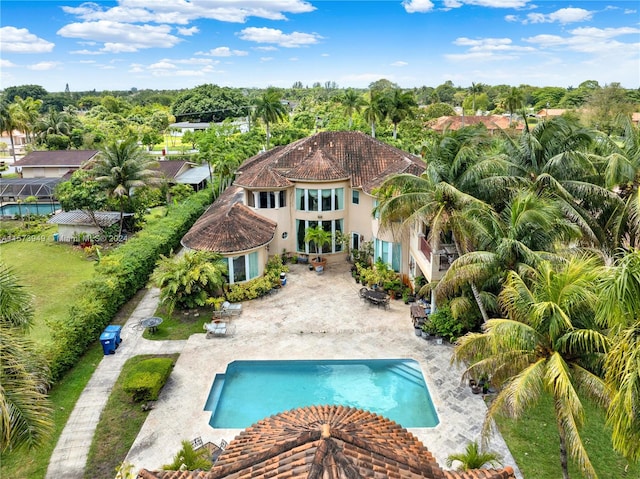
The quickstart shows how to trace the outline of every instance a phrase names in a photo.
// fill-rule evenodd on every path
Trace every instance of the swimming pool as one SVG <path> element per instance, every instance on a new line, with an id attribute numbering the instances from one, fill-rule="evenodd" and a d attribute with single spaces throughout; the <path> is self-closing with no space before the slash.
<path id="1" fill-rule="evenodd" d="M 7 204 L 0 206 L 0 216 L 8 216 L 23 215 L 25 216 L 29 214 L 34 215 L 47 215 L 52 213 L 61 208 L 59 203 L 23 203 L 19 205 L 16 203 L 14 204 Z"/>
<path id="2" fill-rule="evenodd" d="M 435 427 L 439 421 L 418 363 L 409 359 L 385 359 L 381 360 L 303 360 L 235 361 L 229 364 L 225 373 L 216 375 L 204 409 L 212 412 L 209 424 L 215 428 L 245 428 L 268 416 L 295 408 L 314 405 L 341 405 L 355 407 L 382 415 L 406 427 Z"/>

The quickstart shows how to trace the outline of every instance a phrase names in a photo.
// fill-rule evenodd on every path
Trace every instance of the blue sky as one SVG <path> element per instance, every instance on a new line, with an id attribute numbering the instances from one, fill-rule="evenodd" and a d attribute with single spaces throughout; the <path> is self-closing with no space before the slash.
<path id="1" fill-rule="evenodd" d="M 640 3 L 636 1 L 467 0 L 306 1 L 302 0 L 126 0 L 98 2 L 3 0 L 0 5 L 0 87 L 37 83 L 52 92 L 63 91 L 67 83 L 72 91 L 189 88 L 206 83 L 235 87 L 291 86 L 297 80 L 310 87 L 313 83 L 335 82 L 340 87 L 365 87 L 383 77 L 404 87 L 437 86 L 448 80 L 464 88 L 474 83 L 574 87 L 586 80 L 596 80 L 602 85 L 617 81 L 627 88 L 640 88 Z"/>

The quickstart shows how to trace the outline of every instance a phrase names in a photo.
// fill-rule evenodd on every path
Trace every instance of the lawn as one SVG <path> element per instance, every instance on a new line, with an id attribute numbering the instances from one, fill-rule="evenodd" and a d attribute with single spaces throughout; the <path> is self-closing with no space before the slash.
<path id="1" fill-rule="evenodd" d="M 29 334 L 36 343 L 45 345 L 52 340 L 46 320 L 54 321 L 63 319 L 68 313 L 68 308 L 77 298 L 76 293 L 78 284 L 92 277 L 94 270 L 94 261 L 88 260 L 83 251 L 67 243 L 58 243 L 53 241 L 53 233 L 57 230 L 55 226 L 46 230 L 41 234 L 2 245 L 0 257 L 3 262 L 13 268 L 22 284 L 33 294 L 35 311 L 34 326 Z"/>
<path id="2" fill-rule="evenodd" d="M 520 420 L 498 419 L 499 428 L 525 479 L 556 479 L 562 477 L 559 452 L 559 439 L 553 411 L 553 402 L 549 396 L 545 396 L 536 406 L 531 408 Z M 604 414 L 600 409 L 584 400 L 586 422 L 581 435 L 589 456 L 600 479 L 640 478 L 640 464 L 628 465 L 626 461 L 612 450 L 609 430 L 605 426 Z M 570 477 L 575 479 L 584 477 L 578 470 L 575 464 L 570 461 L 569 467 Z"/>
<path id="3" fill-rule="evenodd" d="M 158 340 L 181 340 L 188 339 L 192 334 L 204 332 L 203 325 L 211 320 L 213 309 L 212 307 L 205 307 L 187 311 L 176 309 L 171 314 L 168 314 L 165 307 L 159 306 L 154 315 L 163 318 L 163 322 L 154 333 L 150 333 L 148 330 L 143 332 L 143 337 L 147 339 Z"/>

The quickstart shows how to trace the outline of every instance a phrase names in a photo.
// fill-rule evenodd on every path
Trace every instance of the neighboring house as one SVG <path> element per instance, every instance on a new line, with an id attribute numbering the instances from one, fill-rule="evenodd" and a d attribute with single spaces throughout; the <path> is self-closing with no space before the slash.
<path id="1" fill-rule="evenodd" d="M 181 184 L 189 184 L 195 191 L 199 191 L 205 187 L 210 178 L 209 165 L 197 165 L 191 162 L 175 160 L 160 160 L 156 169 L 160 170 L 162 176 L 170 185 Z"/>
<path id="2" fill-rule="evenodd" d="M 511 122 L 509 116 L 495 115 L 489 115 L 487 116 L 445 116 L 432 120 L 427 123 L 428 128 L 438 132 L 449 131 L 455 131 L 467 126 L 471 126 L 479 124 L 483 124 L 492 135 L 495 131 L 511 129 L 523 130 L 523 123 L 518 121 Z"/>
<path id="3" fill-rule="evenodd" d="M 295 254 L 314 254 L 304 239 L 306 228 L 320 226 L 334 234 L 334 242 L 322 253 L 331 262 L 344 260 L 346 255 L 343 245 L 335 241 L 335 232 L 349 234 L 349 247 L 359 249 L 365 241 L 372 241 L 375 259 L 380 258 L 409 279 L 423 274 L 429 281 L 440 279 L 450 260 L 443 245 L 435 252 L 420 234 L 424 227 L 419 225 L 410 235 L 395 235 L 390 231 L 380 231 L 378 219 L 371 215 L 377 203 L 372 191 L 390 176 L 399 173 L 421 174 L 426 166 L 421 159 L 359 132 L 348 131 L 330 132 L 326 131 L 297 141 L 285 146 L 279 146 L 248 159 L 238 168 L 235 182 L 203 215 L 182 239 L 184 248 L 219 252 L 228 259 L 230 282 L 246 281 L 262 275 L 268 256 L 286 251 Z"/>
<path id="4" fill-rule="evenodd" d="M 96 150 L 56 150 L 52 151 L 33 151 L 14 163 L 15 171 L 21 174 L 22 178 L 62 178 L 68 173 L 72 172 L 78 169 L 85 163 L 94 157 L 99 152 Z"/>
<path id="5" fill-rule="evenodd" d="M 171 136 L 176 136 L 180 137 L 184 135 L 184 133 L 188 132 L 205 131 L 210 127 L 210 123 L 206 122 L 177 122 L 169 125 L 169 131 L 171 132 Z"/>
<path id="6" fill-rule="evenodd" d="M 632 116 L 631 120 L 633 124 L 637 127 L 640 126 L 640 112 L 635 112 L 631 114 L 633 115 Z"/>
<path id="7" fill-rule="evenodd" d="M 13 142 L 13 146 L 15 150 L 15 155 L 22 155 L 27 142 L 25 133 L 15 130 L 12 132 Z M 0 138 L 0 142 L 6 144 L 1 149 L 6 152 L 12 157 L 14 153 L 11 148 L 11 138 L 7 132 L 2 131 Z"/>
<path id="8" fill-rule="evenodd" d="M 500 469 L 471 469 L 464 471 L 446 471 L 441 468 L 431 452 L 414 435 L 398 424 L 388 419 L 361 409 L 333 405 L 298 408 L 265 418 L 238 434 L 219 455 L 209 471 L 189 471 L 139 470 L 137 478 L 144 479 L 213 479 L 235 478 L 240 479 L 285 478 L 289 479 L 392 478 L 415 479 L 515 479 L 515 471 L 510 465 Z"/>
<path id="9" fill-rule="evenodd" d="M 541 119 L 560 117 L 570 110 L 565 109 L 553 108 L 546 108 L 539 110 L 536 114 L 536 116 Z"/>
<path id="10" fill-rule="evenodd" d="M 60 212 L 48 220 L 47 223 L 58 225 L 58 241 L 77 241 L 79 237 L 86 236 L 101 236 L 104 229 L 116 224 L 120 221 L 120 212 L 113 212 L 97 211 L 93 213 L 94 218 L 87 212 L 80 210 L 74 210 L 66 212 Z M 124 213 L 125 218 L 133 217 L 133 213 Z M 104 238 L 105 241 L 115 241 L 117 238 Z"/>

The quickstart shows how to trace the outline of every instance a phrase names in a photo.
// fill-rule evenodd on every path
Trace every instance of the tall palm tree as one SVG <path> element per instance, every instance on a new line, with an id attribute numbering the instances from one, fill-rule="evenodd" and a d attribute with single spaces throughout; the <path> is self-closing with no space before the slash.
<path id="1" fill-rule="evenodd" d="M 363 118 L 371 125 L 371 135 L 374 139 L 376 135 L 376 123 L 383 120 L 386 116 L 385 98 L 380 90 L 370 90 L 368 103 L 366 103 L 363 113 Z"/>
<path id="2" fill-rule="evenodd" d="M 597 299 L 596 283 L 601 271 L 595 258 L 575 257 L 555 269 L 551 262 L 542 262 L 529 277 L 523 277 L 514 271 L 508 272 L 499 302 L 506 315 L 506 319 L 492 319 L 485 324 L 483 333 L 471 333 L 460 339 L 454 351 L 453 360 L 469 365 L 464 376 L 471 377 L 490 376 L 492 383 L 500 389 L 488 410 L 483 431 L 486 435 L 490 431 L 492 419 L 499 414 L 518 418 L 545 393 L 553 398 L 555 418 L 560 442 L 560 461 L 564 479 L 569 479 L 567 461 L 569 455 L 575 460 L 585 476 L 589 478 L 597 478 L 579 433 L 584 414 L 580 393 L 604 405 L 608 399 L 606 383 L 599 375 L 608 343 L 606 336 L 596 328 L 594 316 Z"/>
<path id="3" fill-rule="evenodd" d="M 506 96 L 503 100 L 504 107 L 509 111 L 510 115 L 510 123 L 514 122 L 513 121 L 513 116 L 516 111 L 524 106 L 525 99 L 523 91 L 517 87 L 512 87 L 509 91 Z"/>
<path id="4" fill-rule="evenodd" d="M 254 103 L 256 116 L 264 121 L 266 128 L 266 148 L 269 149 L 270 133 L 270 124 L 283 120 L 286 116 L 287 112 L 286 106 L 281 102 L 282 98 L 282 94 L 279 90 L 273 87 L 269 87 L 261 96 L 256 99 Z"/>
<path id="5" fill-rule="evenodd" d="M 0 452 L 24 447 L 30 449 L 40 446 L 48 440 L 53 428 L 50 406 L 46 394 L 49 384 L 49 373 L 44 360 L 35 353 L 33 344 L 24 336 L 24 332 L 31 326 L 33 317 L 32 298 L 19 282 L 13 271 L 3 263 L 0 264 Z"/>
<path id="6" fill-rule="evenodd" d="M 35 132 L 39 135 L 42 142 L 46 142 L 47 136 L 52 134 L 69 136 L 72 130 L 73 120 L 66 112 L 60 112 L 51 107 L 50 107 L 47 113 L 36 123 Z"/>
<path id="7" fill-rule="evenodd" d="M 418 107 L 412 91 L 403 92 L 399 89 L 394 89 L 390 95 L 388 101 L 388 116 L 393 125 L 393 140 L 397 139 L 397 125 L 404 119 L 413 117 L 413 108 Z"/>
<path id="8" fill-rule="evenodd" d="M 18 123 L 18 129 L 25 133 L 27 141 L 31 141 L 31 134 L 34 130 L 39 116 L 39 111 L 43 103 L 39 98 L 35 100 L 31 97 L 27 97 L 26 99 L 16 96 L 13 104 L 15 104 L 15 110 Z"/>
<path id="9" fill-rule="evenodd" d="M 345 115 L 347 115 L 349 119 L 348 122 L 348 127 L 350 131 L 353 124 L 353 113 L 360 113 L 365 103 L 364 99 L 353 89 L 349 88 L 343 94 L 340 99 L 340 103 L 342 104 L 344 111 Z"/>
<path id="10" fill-rule="evenodd" d="M 139 148 L 136 137 L 130 137 L 122 141 L 114 140 L 107 142 L 89 164 L 94 179 L 102 185 L 107 195 L 117 200 L 119 204 L 120 217 L 119 236 L 122 234 L 125 205 L 125 200 L 131 196 L 135 188 L 159 185 L 161 181 L 158 170 L 152 168 L 157 163 Z"/>
<path id="11" fill-rule="evenodd" d="M 11 149 L 13 154 L 14 163 L 16 160 L 16 156 L 13 133 L 17 126 L 18 122 L 15 117 L 15 109 L 9 105 L 3 102 L 0 102 L 0 132 L 4 132 L 8 133 L 10 140 Z"/>
<path id="12" fill-rule="evenodd" d="M 640 380 L 638 373 L 640 361 L 640 250 L 633 250 L 618 258 L 603 278 L 600 288 L 601 303 L 598 313 L 602 325 L 610 328 L 610 336 L 611 346 L 605 362 L 606 380 L 611 388 L 612 396 L 607 415 L 608 424 L 612 429 L 613 447 L 630 461 L 637 462 L 640 458 Z"/>

